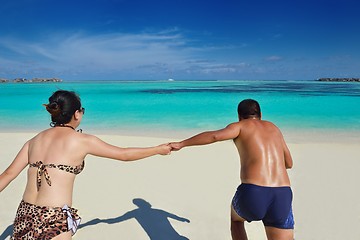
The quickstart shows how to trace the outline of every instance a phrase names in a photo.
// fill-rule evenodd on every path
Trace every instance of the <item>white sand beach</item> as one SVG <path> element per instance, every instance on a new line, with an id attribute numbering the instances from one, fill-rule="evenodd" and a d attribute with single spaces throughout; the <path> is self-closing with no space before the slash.
<path id="1" fill-rule="evenodd" d="M 85 170 L 76 179 L 73 207 L 78 208 L 82 219 L 82 226 L 73 238 L 77 240 L 118 239 L 156 240 L 163 239 L 163 235 L 171 236 L 180 235 L 192 240 L 222 240 L 231 239 L 229 218 L 230 202 L 239 183 L 239 163 L 236 150 L 231 141 L 227 141 L 206 146 L 186 148 L 169 156 L 157 156 L 135 162 L 128 163 L 87 156 Z M 294 196 L 293 208 L 295 219 L 295 239 L 308 240 L 357 240 L 360 235 L 360 193 L 357 185 L 360 181 L 360 160 L 359 141 L 348 140 L 306 141 L 295 141 L 296 137 L 287 135 L 294 162 L 294 168 L 289 170 Z M 26 170 L 0 194 L 0 239 L 8 239 L 12 223 L 25 186 Z M 0 133 L 0 171 L 5 170 L 25 142 L 35 134 L 31 133 Z M 115 145 L 125 146 L 144 146 L 155 145 L 180 139 L 135 136 L 97 135 L 102 139 Z M 247 224 L 249 239 L 261 240 L 266 239 L 262 224 L 258 223 Z M 151 204 L 152 208 L 146 208 L 146 202 Z"/>

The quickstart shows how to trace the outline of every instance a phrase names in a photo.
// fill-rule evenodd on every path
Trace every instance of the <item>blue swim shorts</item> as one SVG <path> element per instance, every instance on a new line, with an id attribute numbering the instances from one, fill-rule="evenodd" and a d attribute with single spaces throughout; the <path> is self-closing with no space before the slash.
<path id="1" fill-rule="evenodd" d="M 294 229 L 294 220 L 292 210 L 292 200 L 293 196 L 291 188 L 286 186 L 284 187 L 269 187 L 259 186 L 252 184 L 248 184 L 242 183 L 238 188 L 232 201 L 232 205 L 237 214 L 248 222 L 261 220 L 265 226 L 274 227 L 282 229 Z"/>

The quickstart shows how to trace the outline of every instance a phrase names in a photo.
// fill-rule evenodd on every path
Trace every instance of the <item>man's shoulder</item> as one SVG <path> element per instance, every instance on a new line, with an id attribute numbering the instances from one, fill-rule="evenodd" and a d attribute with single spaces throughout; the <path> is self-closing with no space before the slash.
<path id="1" fill-rule="evenodd" d="M 260 129 L 274 131 L 280 131 L 280 130 L 273 122 L 266 120 L 252 120 L 248 119 L 250 120 L 245 120 L 239 121 L 239 125 L 238 126 L 242 129 L 247 129 L 251 131 L 256 129 Z"/>
<path id="2" fill-rule="evenodd" d="M 273 122 L 266 120 L 258 120 L 254 121 L 253 119 L 246 119 L 236 122 L 234 122 L 229 124 L 228 127 L 233 128 L 241 128 L 245 127 L 247 128 L 253 125 L 255 127 L 259 124 L 267 128 L 274 128 L 279 129 Z"/>
<path id="3" fill-rule="evenodd" d="M 274 123 L 270 121 L 265 121 L 266 124 L 270 127 L 270 126 L 275 128 L 278 129 L 280 128 Z"/>
<path id="4" fill-rule="evenodd" d="M 236 122 L 233 122 L 227 125 L 227 128 L 231 128 L 235 129 L 239 128 L 244 124 L 240 121 Z"/>
<path id="5" fill-rule="evenodd" d="M 267 120 L 260 120 L 265 124 L 266 124 L 270 126 L 275 126 L 276 127 L 275 123 L 272 122 Z"/>

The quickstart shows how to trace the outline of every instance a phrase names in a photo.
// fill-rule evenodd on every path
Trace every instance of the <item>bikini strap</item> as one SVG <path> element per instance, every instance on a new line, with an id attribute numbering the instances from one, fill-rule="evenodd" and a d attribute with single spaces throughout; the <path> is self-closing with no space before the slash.
<path id="1" fill-rule="evenodd" d="M 50 177 L 46 168 L 47 167 L 48 167 L 52 168 L 57 167 L 53 164 L 46 165 L 41 162 L 43 161 L 40 161 L 30 164 L 30 167 L 37 167 L 37 184 L 38 190 L 40 189 L 41 185 L 41 176 L 44 175 L 46 181 L 49 186 L 51 186 L 51 181 Z"/>
<path id="2" fill-rule="evenodd" d="M 37 167 L 37 184 L 38 190 L 41 186 L 41 178 L 43 174 L 44 176 L 46 181 L 49 186 L 51 186 L 51 180 L 47 170 L 47 168 L 55 168 L 71 173 L 78 175 L 84 168 L 85 164 L 84 160 L 83 163 L 80 165 L 75 167 L 67 165 L 59 164 L 61 165 L 49 164 L 43 164 L 43 162 L 41 161 L 37 161 L 37 162 L 29 164 L 31 168 L 32 167 Z"/>

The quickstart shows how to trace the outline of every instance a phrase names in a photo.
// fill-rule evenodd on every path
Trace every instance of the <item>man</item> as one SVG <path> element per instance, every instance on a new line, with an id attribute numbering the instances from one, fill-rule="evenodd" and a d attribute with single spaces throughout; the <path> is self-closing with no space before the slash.
<path id="1" fill-rule="evenodd" d="M 240 159 L 241 169 L 240 173 L 241 183 L 236 192 L 232 202 L 231 213 L 231 232 L 233 240 L 246 240 L 247 237 L 244 225 L 245 220 L 249 222 L 262 220 L 265 227 L 266 235 L 269 240 L 293 240 L 293 235 L 294 221 L 291 207 L 292 199 L 292 191 L 290 187 L 290 181 L 286 169 L 290 169 L 293 164 L 291 155 L 280 130 L 272 123 L 268 121 L 261 120 L 260 104 L 256 101 L 251 99 L 247 99 L 240 102 L 238 106 L 238 115 L 239 121 L 230 124 L 222 130 L 204 132 L 182 141 L 181 142 L 171 143 L 172 150 L 176 151 L 189 146 L 210 144 L 219 141 L 233 139 L 239 153 Z"/>

